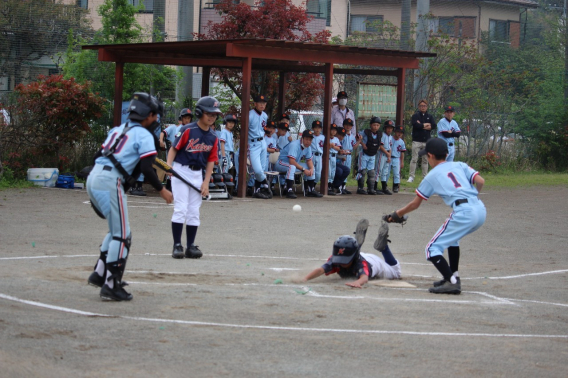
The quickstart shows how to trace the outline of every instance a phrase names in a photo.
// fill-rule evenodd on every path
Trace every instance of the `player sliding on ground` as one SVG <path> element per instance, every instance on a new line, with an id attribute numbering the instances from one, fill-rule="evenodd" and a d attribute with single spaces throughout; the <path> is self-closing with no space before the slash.
<path id="1" fill-rule="evenodd" d="M 428 244 L 425 250 L 427 260 L 431 261 L 442 275 L 443 279 L 435 282 L 429 291 L 433 293 L 452 294 L 461 294 L 461 284 L 458 271 L 460 252 L 459 244 L 460 239 L 473 232 L 482 226 L 486 218 L 486 210 L 483 202 L 477 198 L 484 184 L 484 180 L 478 173 L 463 162 L 446 162 L 446 157 L 448 153 L 448 145 L 443 139 L 435 138 L 427 141 L 425 149 L 419 151 L 419 156 L 427 155 L 428 162 L 432 169 L 423 180 L 416 190 L 417 196 L 404 207 L 385 217 L 388 222 L 401 222 L 406 214 L 418 208 L 424 200 L 428 200 L 432 195 L 437 194 L 442 198 L 447 205 L 452 207 L 453 211 Z M 444 249 L 448 249 L 449 265 L 443 256 Z"/>
<path id="2" fill-rule="evenodd" d="M 356 281 L 345 283 L 349 287 L 360 288 L 371 279 L 401 279 L 401 270 L 399 262 L 395 259 L 387 244 L 388 232 L 388 225 L 384 222 L 379 231 L 378 237 L 373 247 L 383 254 L 384 261 L 376 255 L 367 253 L 359 252 L 364 241 L 369 222 L 363 218 L 357 225 L 356 233 L 356 238 L 348 235 L 339 237 L 334 243 L 332 255 L 325 264 L 309 273 L 304 279 L 304 282 L 318 277 L 324 274 L 329 275 L 337 272 L 342 278 L 346 278 L 355 277 Z"/>

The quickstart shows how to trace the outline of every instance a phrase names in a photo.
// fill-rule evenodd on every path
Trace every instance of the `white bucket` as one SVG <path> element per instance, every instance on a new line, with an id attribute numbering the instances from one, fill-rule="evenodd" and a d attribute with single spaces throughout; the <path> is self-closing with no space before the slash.
<path id="1" fill-rule="evenodd" d="M 27 172 L 28 181 L 30 181 L 39 186 L 50 187 L 55 187 L 58 178 L 59 172 L 57 168 L 30 168 Z"/>

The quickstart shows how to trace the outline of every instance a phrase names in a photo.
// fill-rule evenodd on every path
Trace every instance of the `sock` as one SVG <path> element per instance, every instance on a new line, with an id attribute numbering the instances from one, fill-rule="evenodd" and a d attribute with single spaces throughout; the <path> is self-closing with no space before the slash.
<path id="1" fill-rule="evenodd" d="M 112 274 L 109 270 L 107 270 L 106 279 L 106 284 L 110 287 L 108 288 L 113 289 L 114 285 L 114 279 L 110 279 L 110 278 Z"/>
<path id="2" fill-rule="evenodd" d="M 183 231 L 183 223 L 178 223 L 172 222 L 172 232 L 174 243 L 175 244 L 181 244 L 181 239 Z"/>
<path id="3" fill-rule="evenodd" d="M 266 179 L 264 179 L 261 183 L 261 187 L 266 188 L 270 187 L 269 186 L 268 183 Z"/>
<path id="4" fill-rule="evenodd" d="M 99 258 L 97 262 L 97 264 L 95 268 L 95 272 L 100 276 L 103 277 L 105 273 L 105 264 L 102 259 Z"/>
<path id="5" fill-rule="evenodd" d="M 293 188 L 294 182 L 295 181 L 286 179 L 287 192 L 288 191 L 293 191 Z"/>
<path id="6" fill-rule="evenodd" d="M 262 184 L 261 182 L 255 180 L 254 187 L 254 192 L 258 192 L 259 191 Z"/>
<path id="7" fill-rule="evenodd" d="M 458 270 L 460 254 L 460 250 L 459 246 L 450 246 L 452 247 L 448 247 L 448 252 L 450 268 L 452 272 L 457 272 Z"/>
<path id="8" fill-rule="evenodd" d="M 193 244 L 195 240 L 198 227 L 199 226 L 194 226 L 186 225 L 187 246 L 188 247 Z"/>
<path id="9" fill-rule="evenodd" d="M 445 280 L 447 281 L 451 281 L 452 275 L 452 273 L 448 264 L 446 260 L 441 254 L 437 256 L 432 257 L 428 260 L 430 260 L 442 275 Z M 454 280 L 455 282 L 455 277 Z"/>
<path id="10" fill-rule="evenodd" d="M 388 244 L 383 251 L 381 251 L 382 254 L 385 261 L 388 265 L 393 266 L 397 265 L 398 262 L 394 257 L 388 246 Z"/>

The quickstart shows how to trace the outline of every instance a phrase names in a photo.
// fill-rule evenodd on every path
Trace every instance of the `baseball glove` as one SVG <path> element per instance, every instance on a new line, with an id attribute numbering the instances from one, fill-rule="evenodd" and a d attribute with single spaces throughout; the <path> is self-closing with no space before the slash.
<path id="1" fill-rule="evenodd" d="M 404 225 L 406 222 L 408 218 L 409 217 L 405 215 L 401 217 L 395 212 L 397 211 L 393 211 L 391 214 L 387 214 L 383 215 L 382 219 L 386 222 L 391 223 L 398 223 Z"/>

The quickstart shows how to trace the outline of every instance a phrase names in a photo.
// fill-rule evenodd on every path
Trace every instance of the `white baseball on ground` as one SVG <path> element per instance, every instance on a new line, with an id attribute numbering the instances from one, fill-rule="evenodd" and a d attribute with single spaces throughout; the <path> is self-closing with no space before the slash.
<path id="1" fill-rule="evenodd" d="M 300 212 L 302 210 L 300 205 L 297 204 L 293 206 L 293 211 L 298 212 Z"/>

